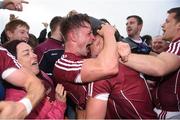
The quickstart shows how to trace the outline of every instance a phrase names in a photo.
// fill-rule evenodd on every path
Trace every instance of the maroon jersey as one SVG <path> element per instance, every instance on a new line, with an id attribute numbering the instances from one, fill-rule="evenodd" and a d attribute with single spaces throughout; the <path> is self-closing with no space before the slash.
<path id="1" fill-rule="evenodd" d="M 56 61 L 54 69 L 54 73 L 53 73 L 55 78 L 57 82 L 63 84 L 64 87 L 67 92 L 69 97 L 71 98 L 73 102 L 77 104 L 79 109 L 85 109 L 87 94 L 87 84 L 82 84 L 80 73 L 83 62 L 83 60 L 82 58 L 71 53 L 64 53 L 61 58 Z"/>
<path id="2" fill-rule="evenodd" d="M 0 47 L 0 54 L 1 58 L 0 63 L 0 70 L 1 78 L 4 79 L 10 75 L 11 73 L 20 68 L 20 64 L 18 64 L 18 63 L 14 56 L 13 56 L 4 48 Z"/>
<path id="3" fill-rule="evenodd" d="M 180 69 L 179 67 L 176 71 L 172 72 L 169 74 L 161 78 L 161 79 L 158 84 L 157 88 L 155 89 L 154 94 L 156 106 L 159 110 L 160 109 L 167 111 L 180 111 Z M 180 38 L 176 40 L 171 42 L 167 51 L 168 53 L 172 53 L 178 55 L 180 58 Z"/>
<path id="4" fill-rule="evenodd" d="M 102 80 L 91 83 L 91 87 L 88 87 L 92 90 L 89 90 L 88 95 L 101 100 L 107 100 L 108 102 L 107 107 L 106 118 L 117 119 L 123 118 L 130 119 L 134 118 L 138 119 L 149 118 L 156 118 L 156 114 L 153 110 L 153 107 L 152 102 L 150 96 L 149 90 L 145 81 L 140 75 L 139 73 L 121 64 L 120 63 L 119 70 L 119 74 L 116 76 L 112 78 L 106 80 Z"/>
<path id="5" fill-rule="evenodd" d="M 64 45 L 61 41 L 53 39 L 54 38 L 49 38 L 47 39 L 42 43 L 37 46 L 34 50 L 34 51 L 37 55 L 38 57 L 39 65 L 40 69 L 46 73 L 50 77 L 53 79 L 53 74 L 52 74 L 55 62 L 59 59 L 64 52 Z"/>

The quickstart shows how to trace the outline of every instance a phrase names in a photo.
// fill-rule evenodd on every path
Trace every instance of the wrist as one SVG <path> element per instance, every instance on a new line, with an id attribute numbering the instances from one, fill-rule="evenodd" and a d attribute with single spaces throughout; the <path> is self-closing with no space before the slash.
<path id="1" fill-rule="evenodd" d="M 25 97 L 19 101 L 17 101 L 21 103 L 25 106 L 27 113 L 28 115 L 30 113 L 32 109 L 32 105 L 30 100 L 26 97 Z"/>

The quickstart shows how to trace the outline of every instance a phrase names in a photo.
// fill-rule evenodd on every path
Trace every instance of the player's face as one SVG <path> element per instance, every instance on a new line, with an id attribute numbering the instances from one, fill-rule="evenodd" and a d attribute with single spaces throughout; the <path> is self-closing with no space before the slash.
<path id="1" fill-rule="evenodd" d="M 136 19 L 132 17 L 133 18 L 129 18 L 127 21 L 126 26 L 126 30 L 129 37 L 133 37 L 138 34 L 139 34 L 141 29 L 142 25 L 138 25 L 138 23 Z"/>
<path id="2" fill-rule="evenodd" d="M 99 56 L 98 55 L 101 51 L 103 47 L 103 39 L 100 35 L 96 35 L 95 37 L 95 41 L 93 41 L 92 45 L 90 47 L 91 53 L 91 57 L 95 58 L 95 57 Z"/>
<path id="3" fill-rule="evenodd" d="M 22 43 L 18 44 L 16 50 L 17 48 L 17 59 L 22 66 L 30 70 L 34 73 L 37 74 L 39 73 L 39 69 L 38 64 L 37 55 L 35 54 L 34 53 L 32 49 L 27 43 L 21 42 Z"/>
<path id="4" fill-rule="evenodd" d="M 167 41 L 163 40 L 161 36 L 160 37 L 154 38 L 152 42 L 152 47 L 153 51 L 158 52 L 156 53 L 160 53 L 164 51 L 168 48 L 168 44 Z"/>
<path id="5" fill-rule="evenodd" d="M 90 46 L 94 40 L 95 38 L 92 32 L 91 27 L 88 23 L 85 23 L 83 27 L 82 25 L 81 29 L 80 27 L 76 35 L 77 39 L 78 49 L 77 47 L 78 51 L 78 55 L 79 54 L 82 56 L 87 56 L 90 52 Z"/>
<path id="6" fill-rule="evenodd" d="M 10 32 L 9 30 L 8 35 L 10 41 L 13 40 L 19 40 L 28 41 L 29 37 L 29 29 L 28 29 L 24 26 L 17 26 L 15 30 L 12 32 Z"/>
<path id="7" fill-rule="evenodd" d="M 180 22 L 177 22 L 174 18 L 176 14 L 177 13 L 170 13 L 167 18 L 165 22 L 162 26 L 163 34 L 163 39 L 166 40 L 171 41 L 179 37 L 180 37 L 179 33 L 178 32 L 180 28 L 179 29 L 180 23 Z"/>

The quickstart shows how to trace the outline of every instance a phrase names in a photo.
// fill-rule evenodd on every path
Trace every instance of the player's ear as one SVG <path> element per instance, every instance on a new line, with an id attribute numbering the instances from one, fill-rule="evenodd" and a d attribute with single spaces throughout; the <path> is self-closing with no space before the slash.
<path id="1" fill-rule="evenodd" d="M 178 22 L 177 25 L 177 30 L 180 31 L 180 22 Z"/>

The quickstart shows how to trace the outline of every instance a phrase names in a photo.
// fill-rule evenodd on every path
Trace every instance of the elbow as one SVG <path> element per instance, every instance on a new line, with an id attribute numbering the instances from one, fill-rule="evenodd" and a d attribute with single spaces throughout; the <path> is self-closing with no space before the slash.
<path id="1" fill-rule="evenodd" d="M 119 68 L 118 67 L 114 67 L 111 71 L 113 72 L 110 74 L 114 75 L 118 74 L 119 70 Z"/>
<path id="2" fill-rule="evenodd" d="M 106 69 L 108 68 L 108 72 L 109 71 L 111 75 L 117 75 L 119 72 L 119 59 L 115 60 L 114 62 L 112 61 L 109 63 L 105 65 Z"/>
<path id="3" fill-rule="evenodd" d="M 166 69 L 165 68 L 157 67 L 158 68 L 154 68 L 152 75 L 154 76 L 161 77 L 159 76 L 163 76 L 167 73 L 165 71 Z"/>
<path id="4" fill-rule="evenodd" d="M 109 67 L 106 66 L 106 72 L 109 76 L 113 76 L 118 74 L 119 70 L 119 65 L 118 64 L 113 66 L 112 65 Z M 108 68 L 108 69 L 107 70 L 107 68 Z"/>

